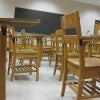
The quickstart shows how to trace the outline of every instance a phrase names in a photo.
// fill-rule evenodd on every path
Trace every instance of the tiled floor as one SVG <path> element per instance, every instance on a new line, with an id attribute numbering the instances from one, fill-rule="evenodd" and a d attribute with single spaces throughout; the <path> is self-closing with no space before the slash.
<path id="1" fill-rule="evenodd" d="M 10 80 L 10 75 L 7 75 L 7 100 L 76 100 L 76 96 L 74 92 L 73 93 L 71 89 L 67 87 L 66 89 L 65 96 L 63 97 L 61 97 L 61 92 L 62 82 L 58 80 L 59 76 L 59 71 L 57 71 L 57 73 L 54 77 L 53 74 L 53 70 L 54 66 L 49 66 L 49 62 L 47 61 L 42 61 L 40 69 L 40 77 L 39 81 L 36 81 L 35 74 L 34 72 L 32 75 L 24 74 L 19 75 L 15 75 L 15 77 L 12 83 Z M 90 100 L 100 100 L 100 98 L 96 99 L 87 99 Z"/>

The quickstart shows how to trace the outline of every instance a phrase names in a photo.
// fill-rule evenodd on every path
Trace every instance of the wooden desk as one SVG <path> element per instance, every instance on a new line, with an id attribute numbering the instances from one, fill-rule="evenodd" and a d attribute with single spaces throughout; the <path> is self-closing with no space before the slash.
<path id="1" fill-rule="evenodd" d="M 5 82 L 6 78 L 6 40 L 7 36 L 6 38 L 7 27 L 3 26 L 1 27 L 0 38 L 0 100 L 6 100 L 6 80 Z"/>
<path id="2" fill-rule="evenodd" d="M 0 25 L 8 25 L 16 27 L 22 27 L 20 26 L 27 27 L 32 27 L 38 24 L 40 24 L 40 19 L 30 19 L 16 18 L 0 18 Z"/>
<path id="3" fill-rule="evenodd" d="M 8 25 L 12 26 L 16 27 L 14 26 L 19 27 L 23 26 L 26 27 L 31 27 L 40 23 L 40 20 L 38 19 L 23 19 L 19 18 L 21 19 L 9 18 L 0 18 L 1 33 L 0 36 L 0 100 L 6 100 L 6 43 L 7 45 L 6 41 L 7 35 L 6 37 L 7 33 L 7 26 L 10 26 Z"/>

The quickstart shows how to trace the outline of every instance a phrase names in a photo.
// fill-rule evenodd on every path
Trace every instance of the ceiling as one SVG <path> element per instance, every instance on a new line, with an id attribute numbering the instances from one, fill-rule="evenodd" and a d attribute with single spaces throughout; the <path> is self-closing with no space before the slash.
<path id="1" fill-rule="evenodd" d="M 76 1 L 81 2 L 93 5 L 100 6 L 100 0 L 73 0 Z"/>

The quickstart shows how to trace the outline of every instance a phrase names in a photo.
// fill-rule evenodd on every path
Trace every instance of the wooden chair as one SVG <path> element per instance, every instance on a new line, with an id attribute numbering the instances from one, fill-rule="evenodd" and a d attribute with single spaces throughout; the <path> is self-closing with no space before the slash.
<path id="1" fill-rule="evenodd" d="M 96 57 L 100 58 L 100 36 L 98 35 L 94 35 L 91 43 L 91 55 L 92 57 Z"/>
<path id="2" fill-rule="evenodd" d="M 16 33 L 14 29 L 14 27 L 10 27 L 9 25 L 8 29 L 8 33 L 9 41 L 9 52 L 8 50 L 9 54 L 9 61 L 8 59 L 9 62 L 8 67 L 8 71 L 7 72 L 9 76 L 10 68 L 10 67 L 12 63 L 12 59 L 13 55 L 12 57 L 13 52 L 13 48 L 12 41 L 11 37 L 15 35 L 16 35 Z"/>
<path id="3" fill-rule="evenodd" d="M 66 30 L 72 29 L 75 28 L 76 30 L 76 35 L 68 35 L 64 36 L 64 70 L 65 68 L 64 73 L 64 77 L 63 81 L 62 90 L 61 96 L 64 96 L 66 85 L 70 87 L 77 95 L 77 100 L 92 98 L 95 98 L 100 97 L 100 86 L 99 86 L 95 83 L 97 83 L 97 78 L 100 78 L 100 59 L 98 58 L 85 58 L 85 44 L 88 42 L 87 39 L 82 37 L 80 23 L 79 12 L 77 11 L 73 11 L 75 12 L 72 12 L 64 16 L 63 15 L 62 21 L 63 29 Z M 79 58 L 68 58 L 68 53 L 69 53 L 68 51 L 69 45 L 74 45 L 75 49 L 76 49 L 76 45 L 78 46 L 79 52 Z M 67 79 L 69 73 L 74 74 L 77 76 L 78 81 L 71 81 Z M 66 33 L 67 35 L 67 32 Z"/>
<path id="4" fill-rule="evenodd" d="M 55 34 L 51 34 L 51 45 L 50 56 L 49 65 L 51 65 L 51 62 L 54 61 L 55 61 L 56 55 L 56 34 L 54 33 Z"/>
<path id="5" fill-rule="evenodd" d="M 40 35 L 34 36 L 35 35 L 31 36 L 25 36 L 27 35 L 23 36 L 18 36 L 14 35 L 12 36 L 11 34 L 10 38 L 12 46 L 12 64 L 10 65 L 11 71 L 11 82 L 13 79 L 14 74 L 21 73 L 29 73 L 31 74 L 32 72 L 36 72 L 36 79 L 38 82 L 39 78 L 39 69 L 41 58 L 41 52 L 42 54 L 41 49 L 42 51 L 41 46 L 43 45 L 40 45 L 40 40 L 42 44 L 42 37 L 41 35 L 39 36 Z M 35 51 L 34 48 L 30 48 L 29 46 L 25 47 L 25 44 L 24 47 L 23 46 L 19 48 L 19 44 L 17 44 L 17 40 L 21 39 L 22 37 L 25 41 L 28 37 L 28 39 L 33 38 L 31 37 L 36 38 L 37 42 L 37 47 Z M 16 64 L 16 60 L 18 59 L 22 59 L 26 60 L 24 59 L 27 58 L 29 62 L 29 64 L 24 64 L 23 60 L 22 61 L 22 63 L 18 65 Z M 22 46 L 23 44 L 21 44 Z M 32 63 L 33 62 L 35 63 Z"/>
<path id="6" fill-rule="evenodd" d="M 13 52 L 13 48 L 12 37 L 17 36 L 15 35 L 20 36 L 22 37 L 18 38 L 17 38 L 16 42 L 17 40 L 16 44 L 17 42 L 16 46 L 17 44 L 17 49 L 26 48 L 26 46 L 25 42 L 26 44 L 25 39 L 24 37 L 26 33 L 25 34 L 25 29 L 21 30 L 21 34 L 18 33 L 17 35 L 17 33 L 14 28 L 15 27 L 10 27 L 9 25 L 8 30 L 9 44 L 9 58 L 8 71 L 8 76 L 10 71 L 10 67 L 12 63 L 13 54 L 12 56 Z M 23 61 L 20 57 L 20 63 L 22 61 L 23 63 L 24 58 Z"/>
<path id="7" fill-rule="evenodd" d="M 52 61 L 56 62 L 56 41 L 57 43 L 56 38 L 56 32 L 52 34 L 51 35 L 51 49 L 50 60 L 49 64 L 50 66 Z"/>
<path id="8" fill-rule="evenodd" d="M 92 47 L 91 52 L 91 56 L 100 58 L 100 22 L 96 22 L 95 20 L 94 34 L 92 41 L 92 42 L 91 49 Z"/>
<path id="9" fill-rule="evenodd" d="M 51 45 L 51 35 L 44 35 L 43 40 L 43 57 L 48 57 L 48 61 L 50 59 L 50 55 Z"/>
<path id="10" fill-rule="evenodd" d="M 61 28 L 60 30 L 57 30 L 56 33 L 56 60 L 55 64 L 54 73 L 53 72 L 54 76 L 56 74 L 56 70 L 59 69 L 60 71 L 59 81 L 60 80 L 61 80 L 63 73 L 63 67 L 64 69 L 63 64 L 63 48 L 64 36 L 64 32 Z"/>

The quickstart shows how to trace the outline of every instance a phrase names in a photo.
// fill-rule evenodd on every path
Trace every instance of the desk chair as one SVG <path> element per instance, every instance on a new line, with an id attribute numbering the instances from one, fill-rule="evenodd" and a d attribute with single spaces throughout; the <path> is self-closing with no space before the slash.
<path id="1" fill-rule="evenodd" d="M 74 35 L 68 35 L 64 36 L 64 77 L 62 87 L 62 91 L 61 96 L 64 96 L 66 85 L 70 87 L 77 95 L 77 97 L 76 99 L 78 100 L 91 98 L 95 98 L 100 97 L 100 86 L 99 86 L 95 83 L 97 83 L 97 78 L 100 78 L 100 59 L 98 58 L 85 58 L 85 45 L 87 41 L 86 42 L 85 38 L 82 38 L 80 22 L 79 12 L 77 11 L 73 11 L 68 14 L 64 16 L 63 15 L 62 21 L 63 25 L 63 29 L 68 30 L 66 29 L 71 29 L 75 28 L 76 29 L 76 33 L 78 34 Z M 73 45 L 71 44 L 76 45 L 77 45 L 79 50 L 79 58 L 68 58 L 68 53 L 69 53 L 68 51 L 69 45 Z M 79 80 L 77 81 L 71 81 L 67 79 L 69 73 L 76 75 L 76 78 Z"/>

